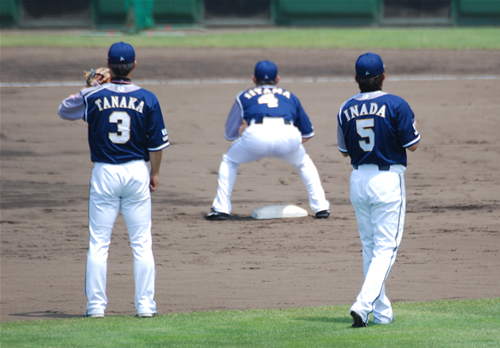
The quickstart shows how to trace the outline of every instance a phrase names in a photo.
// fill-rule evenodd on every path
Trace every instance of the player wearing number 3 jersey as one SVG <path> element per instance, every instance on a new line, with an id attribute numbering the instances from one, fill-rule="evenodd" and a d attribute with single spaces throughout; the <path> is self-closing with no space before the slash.
<path id="1" fill-rule="evenodd" d="M 129 44 L 121 42 L 111 45 L 108 55 L 108 64 L 111 74 L 111 82 L 96 87 L 86 88 L 64 100 L 59 108 L 59 114 L 63 119 L 72 120 L 82 119 L 88 123 L 88 138 L 92 160 L 95 164 L 92 174 L 89 203 L 89 224 L 90 238 L 87 259 L 85 290 L 88 302 L 85 317 L 103 317 L 107 304 L 106 285 L 107 259 L 112 230 L 119 211 L 121 211 L 127 226 L 134 257 L 135 305 L 139 317 L 150 317 L 156 315 L 157 309 L 154 299 L 155 283 L 155 266 L 152 248 L 151 225 L 151 192 L 156 190 L 159 184 L 159 174 L 163 148 L 169 146 L 168 137 L 159 103 L 154 94 L 131 83 L 132 73 L 136 66 L 135 51 Z M 147 164 L 149 160 L 151 164 L 151 170 Z"/>
<path id="2" fill-rule="evenodd" d="M 218 190 L 212 206 L 212 212 L 206 215 L 207 220 L 227 220 L 231 212 L 231 195 L 236 179 L 239 164 L 252 162 L 265 157 L 274 157 L 291 164 L 297 168 L 309 194 L 309 201 L 316 218 L 329 218 L 329 203 L 326 199 L 317 170 L 302 144 L 314 136 L 313 128 L 309 119 L 297 97 L 285 90 L 276 86 L 279 81 L 276 64 L 269 61 L 262 61 L 256 64 L 253 80 L 255 87 L 245 90 L 238 95 L 226 122 L 226 139 L 235 141 L 223 157 L 219 171 Z"/>
<path id="3" fill-rule="evenodd" d="M 356 80 L 361 92 L 348 100 L 342 105 L 338 114 L 338 148 L 344 156 L 349 156 L 353 167 L 350 182 L 350 197 L 355 210 L 362 247 L 364 275 L 365 280 L 350 313 L 354 320 L 353 327 L 365 327 L 369 319 L 369 314 L 373 312 L 374 322 L 378 324 L 386 324 L 393 321 L 393 313 L 390 302 L 385 293 L 385 282 L 394 263 L 403 232 L 406 199 L 405 194 L 404 174 L 407 163 L 406 149 L 415 151 L 420 140 L 414 115 L 410 107 L 403 99 L 382 91 L 382 85 L 385 78 L 384 65 L 380 57 L 372 52 L 359 57 L 356 63 Z"/>

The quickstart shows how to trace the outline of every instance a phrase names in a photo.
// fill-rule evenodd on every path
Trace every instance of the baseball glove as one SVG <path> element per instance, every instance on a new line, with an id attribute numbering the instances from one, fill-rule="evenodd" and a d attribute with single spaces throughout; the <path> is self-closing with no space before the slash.
<path id="1" fill-rule="evenodd" d="M 108 83 L 110 80 L 110 73 L 108 68 L 101 67 L 96 69 L 92 69 L 89 71 L 85 72 L 85 80 L 87 84 L 88 87 L 95 87 L 105 83 Z"/>

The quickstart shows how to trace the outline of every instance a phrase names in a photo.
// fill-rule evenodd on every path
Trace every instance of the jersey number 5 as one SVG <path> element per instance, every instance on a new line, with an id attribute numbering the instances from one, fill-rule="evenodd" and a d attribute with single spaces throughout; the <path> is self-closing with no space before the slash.
<path id="1" fill-rule="evenodd" d="M 373 150 L 375 142 L 375 134 L 372 128 L 374 127 L 374 119 L 373 118 L 369 119 L 362 119 L 356 120 L 356 126 L 357 132 L 361 138 L 365 138 L 366 139 L 359 140 L 359 144 L 362 150 L 369 152 Z"/>
<path id="2" fill-rule="evenodd" d="M 109 117 L 110 123 L 117 123 L 117 129 L 118 133 L 109 132 L 109 138 L 113 143 L 118 144 L 124 144 L 128 142 L 130 138 L 130 129 L 131 119 L 129 115 L 125 112 L 121 111 L 114 111 Z"/>

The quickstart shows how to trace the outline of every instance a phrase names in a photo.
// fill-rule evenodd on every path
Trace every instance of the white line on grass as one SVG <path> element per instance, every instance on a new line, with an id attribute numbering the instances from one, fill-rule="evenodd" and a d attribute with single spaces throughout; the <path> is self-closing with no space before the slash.
<path id="1" fill-rule="evenodd" d="M 227 79 L 181 79 L 159 80 L 134 80 L 135 85 L 199 85 L 210 84 L 214 85 L 221 84 L 231 84 L 248 83 L 250 79 L 225 78 Z M 500 79 L 500 75 L 430 75 L 428 76 L 424 75 L 422 76 L 392 76 L 387 78 L 388 81 L 446 81 L 469 80 L 496 80 Z M 76 86 L 83 87 L 82 81 L 70 81 L 68 82 L 41 82 L 31 83 L 27 82 L 11 83 L 0 83 L 0 87 L 53 87 Z M 349 82 L 353 81 L 354 77 L 310 77 L 308 78 L 284 78 L 279 80 L 283 83 L 318 83 L 341 82 Z"/>

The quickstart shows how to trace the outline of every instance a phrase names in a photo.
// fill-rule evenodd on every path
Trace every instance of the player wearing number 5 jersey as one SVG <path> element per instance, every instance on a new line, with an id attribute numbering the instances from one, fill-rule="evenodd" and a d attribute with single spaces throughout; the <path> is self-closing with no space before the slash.
<path id="1" fill-rule="evenodd" d="M 107 306 L 106 285 L 107 259 L 112 230 L 119 211 L 121 211 L 127 226 L 134 257 L 135 305 L 139 317 L 151 317 L 158 313 L 154 299 L 155 283 L 155 266 L 152 248 L 151 225 L 151 198 L 150 193 L 158 188 L 162 150 L 169 145 L 168 137 L 159 103 L 154 94 L 131 83 L 132 73 L 136 66 L 135 51 L 131 45 L 121 42 L 111 45 L 108 55 L 108 65 L 111 75 L 110 83 L 84 89 L 64 100 L 59 108 L 59 117 L 69 120 L 83 119 L 88 125 L 88 140 L 90 148 L 91 159 L 95 164 L 92 174 L 89 204 L 89 225 L 90 237 L 87 261 L 85 291 L 88 300 L 85 317 L 103 317 Z M 146 164 L 150 160 L 151 170 Z"/>
<path id="2" fill-rule="evenodd" d="M 227 220 L 231 212 L 231 195 L 236 179 L 239 164 L 252 162 L 265 157 L 274 157 L 291 164 L 298 169 L 300 176 L 308 191 L 310 205 L 317 218 L 329 218 L 329 203 L 326 199 L 316 167 L 306 152 L 303 144 L 315 135 L 309 118 L 302 107 L 297 97 L 288 91 L 276 86 L 279 81 L 276 64 L 269 61 L 260 61 L 256 66 L 252 80 L 256 86 L 242 92 L 237 96 L 226 123 L 226 139 L 235 140 L 230 148 L 223 157 L 219 171 L 218 190 L 212 206 L 212 212 L 206 215 L 207 220 Z"/>
<path id="3" fill-rule="evenodd" d="M 353 318 L 353 327 L 362 327 L 367 325 L 369 314 L 373 312 L 374 322 L 378 324 L 388 324 L 394 320 L 391 304 L 385 293 L 385 283 L 395 259 L 402 238 L 406 204 L 404 174 L 407 163 L 406 150 L 415 151 L 420 140 L 414 115 L 408 104 L 401 98 L 381 91 L 385 76 L 384 65 L 380 57 L 372 53 L 366 53 L 358 58 L 356 65 L 356 78 L 361 93 L 355 95 L 342 105 L 338 114 L 338 147 L 342 154 L 349 157 L 353 168 L 350 181 L 350 197 L 355 210 L 362 247 L 364 275 L 365 280 L 350 313 Z"/>

